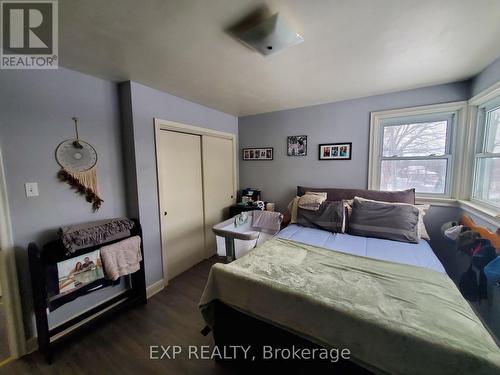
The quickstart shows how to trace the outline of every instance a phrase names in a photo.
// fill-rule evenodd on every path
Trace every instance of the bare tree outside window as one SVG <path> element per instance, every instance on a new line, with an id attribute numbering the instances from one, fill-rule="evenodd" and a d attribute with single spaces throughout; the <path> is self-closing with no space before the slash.
<path id="1" fill-rule="evenodd" d="M 447 151 L 448 121 L 436 121 L 434 122 L 425 122 L 384 126 L 383 135 L 383 149 L 381 167 L 381 176 L 380 187 L 384 190 L 399 190 L 411 188 L 415 188 L 416 192 L 423 193 L 444 194 L 446 190 L 446 181 L 448 162 L 446 155 Z"/>
<path id="2" fill-rule="evenodd" d="M 487 112 L 485 118 L 484 140 L 482 149 L 479 154 L 476 154 L 475 189 L 474 194 L 475 198 L 500 206 L 500 107 Z"/>
<path id="3" fill-rule="evenodd" d="M 496 109 L 488 114 L 489 119 L 488 124 L 487 138 L 486 142 L 487 144 L 486 151 L 492 153 L 500 153 L 500 108 Z"/>

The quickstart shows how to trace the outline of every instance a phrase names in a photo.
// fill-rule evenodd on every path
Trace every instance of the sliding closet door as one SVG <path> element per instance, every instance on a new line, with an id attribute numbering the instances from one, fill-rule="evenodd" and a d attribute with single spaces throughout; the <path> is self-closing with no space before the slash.
<path id="1" fill-rule="evenodd" d="M 206 255 L 208 257 L 216 253 L 216 246 L 215 237 L 212 231 L 213 226 L 227 218 L 229 207 L 235 202 L 234 169 L 233 163 L 235 159 L 232 139 L 203 135 L 203 165 L 204 187 L 205 221 Z"/>
<path id="2" fill-rule="evenodd" d="M 201 261 L 205 258 L 204 239 L 203 194 L 201 151 L 201 136 L 162 130 L 159 132 L 158 149 L 158 157 L 161 218 L 163 259 L 167 273 L 166 277 L 169 280 Z"/>

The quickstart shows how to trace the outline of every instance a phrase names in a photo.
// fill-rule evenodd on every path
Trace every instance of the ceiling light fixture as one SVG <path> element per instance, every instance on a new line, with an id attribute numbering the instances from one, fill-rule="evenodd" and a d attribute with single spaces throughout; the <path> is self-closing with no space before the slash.
<path id="1" fill-rule="evenodd" d="M 235 36 L 248 46 L 265 56 L 272 54 L 289 47 L 302 43 L 304 40 L 302 36 L 292 29 L 292 28 L 285 18 L 278 13 L 277 13 L 253 27 L 242 32 L 237 33 Z"/>

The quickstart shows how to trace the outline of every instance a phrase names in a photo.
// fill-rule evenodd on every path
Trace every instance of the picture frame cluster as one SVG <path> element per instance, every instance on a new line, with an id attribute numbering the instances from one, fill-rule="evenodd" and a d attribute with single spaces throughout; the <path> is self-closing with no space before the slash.
<path id="1" fill-rule="evenodd" d="M 352 160 L 352 142 L 343 142 L 341 143 L 327 143 L 318 145 L 318 160 Z M 251 147 L 242 149 L 242 160 L 247 161 L 269 161 L 274 159 L 274 147 Z M 308 139 L 307 135 L 287 136 L 287 156 L 296 157 L 307 156 Z"/>
<path id="2" fill-rule="evenodd" d="M 274 156 L 274 151 L 272 147 L 266 147 L 262 148 L 243 148 L 242 151 L 242 156 L 243 160 L 259 160 L 264 161 L 269 160 L 273 160 Z"/>
<path id="3" fill-rule="evenodd" d="M 307 154 L 307 136 L 305 135 L 299 135 L 297 136 L 288 136 L 287 139 L 287 155 L 290 156 L 306 156 Z"/>
<path id="4" fill-rule="evenodd" d="M 319 154 L 318 156 L 319 160 L 351 160 L 352 142 L 347 142 L 343 143 L 339 143 L 319 144 Z"/>

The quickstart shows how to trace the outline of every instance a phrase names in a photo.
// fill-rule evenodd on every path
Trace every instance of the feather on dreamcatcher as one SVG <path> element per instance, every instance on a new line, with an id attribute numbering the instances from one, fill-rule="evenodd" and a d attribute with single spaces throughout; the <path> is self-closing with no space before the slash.
<path id="1" fill-rule="evenodd" d="M 76 138 L 72 139 L 68 139 L 59 144 L 56 150 L 56 159 L 61 168 L 57 175 L 60 180 L 67 183 L 80 194 L 85 196 L 87 202 L 91 203 L 94 212 L 99 209 L 103 201 L 98 195 L 96 166 L 97 168 L 97 151 L 88 143 L 79 139 L 78 128 L 78 119 L 73 117 L 75 124 Z"/>

